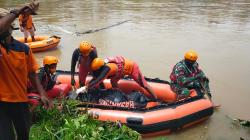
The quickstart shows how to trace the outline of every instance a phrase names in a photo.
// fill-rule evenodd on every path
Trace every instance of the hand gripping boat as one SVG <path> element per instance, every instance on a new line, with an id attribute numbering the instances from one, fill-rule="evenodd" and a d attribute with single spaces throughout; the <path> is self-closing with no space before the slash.
<path id="1" fill-rule="evenodd" d="M 30 37 L 28 39 L 28 43 L 25 43 L 26 44 L 31 48 L 33 52 L 39 52 L 44 51 L 57 47 L 60 41 L 60 37 L 56 36 L 35 36 L 35 40 L 37 41 L 33 42 L 32 41 Z M 17 37 L 19 38 L 15 38 L 19 41 L 24 43 L 24 39 L 23 37 Z"/>
<path id="2" fill-rule="evenodd" d="M 80 106 L 82 110 L 88 108 L 88 113 L 96 119 L 102 121 L 106 121 L 119 122 L 128 126 L 142 134 L 147 135 L 166 133 L 170 133 L 172 131 L 181 129 L 190 126 L 207 119 L 213 114 L 214 110 L 213 104 L 210 100 L 206 98 L 202 95 L 197 95 L 196 91 L 192 90 L 191 97 L 185 99 L 177 100 L 176 94 L 171 91 L 170 87 L 168 82 L 162 80 L 145 78 L 152 87 L 159 99 L 164 102 L 161 104 L 155 104 L 155 102 L 149 102 L 145 108 L 128 108 L 115 106 L 95 104 L 89 103 L 82 103 Z M 146 93 L 137 83 L 132 80 L 128 79 L 121 79 L 118 84 L 120 89 L 126 93 L 130 93 L 131 91 L 136 90 Z M 57 80 L 63 83 L 70 84 L 70 72 L 62 71 L 57 71 Z M 104 80 L 105 88 L 110 88 L 111 86 L 109 80 Z M 92 77 L 88 77 L 88 79 Z"/>
<path id="3" fill-rule="evenodd" d="M 61 84 L 57 85 L 54 85 L 54 86 L 51 90 L 47 91 L 47 93 L 48 97 L 52 99 L 55 98 L 60 98 L 60 96 L 64 96 L 64 97 L 68 96 L 68 95 L 71 90 L 71 85 L 67 84 Z M 41 104 L 41 96 L 36 92 L 29 92 L 28 94 L 27 92 L 28 99 L 30 104 L 34 106 L 37 106 Z M 61 94 L 63 95 L 60 95 Z"/>

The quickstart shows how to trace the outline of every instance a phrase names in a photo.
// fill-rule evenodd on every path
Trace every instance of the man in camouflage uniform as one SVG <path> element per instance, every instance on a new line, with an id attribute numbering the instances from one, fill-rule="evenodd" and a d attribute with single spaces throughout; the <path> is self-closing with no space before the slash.
<path id="1" fill-rule="evenodd" d="M 198 63 L 196 61 L 198 57 L 197 53 L 195 51 L 191 50 L 187 52 L 186 51 L 184 58 L 184 60 L 182 60 L 175 65 L 172 72 L 170 76 L 171 82 L 171 89 L 180 96 L 184 96 L 185 97 L 189 96 L 190 92 L 189 90 L 191 89 L 195 89 L 198 93 L 198 94 L 206 92 L 208 95 L 210 99 L 211 97 L 211 95 L 209 87 L 209 83 L 208 79 L 203 72 L 199 67 Z"/>

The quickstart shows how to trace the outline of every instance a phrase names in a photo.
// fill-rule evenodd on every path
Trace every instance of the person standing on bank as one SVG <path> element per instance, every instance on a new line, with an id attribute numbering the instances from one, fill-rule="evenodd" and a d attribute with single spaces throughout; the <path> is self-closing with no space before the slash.
<path id="1" fill-rule="evenodd" d="M 92 61 L 96 58 L 97 58 L 97 52 L 95 47 L 90 43 L 86 41 L 82 41 L 79 46 L 79 48 L 75 49 L 72 56 L 71 65 L 71 84 L 74 90 L 76 82 L 75 81 L 74 77 L 75 73 L 75 68 L 78 61 L 79 71 L 79 83 L 80 87 L 85 86 L 86 78 L 89 73 L 93 71 L 91 70 L 90 66 Z"/>
<path id="2" fill-rule="evenodd" d="M 19 140 L 29 140 L 30 116 L 30 112 L 28 107 L 27 88 L 27 82 L 28 76 L 32 83 L 37 89 L 41 96 L 41 100 L 44 105 L 48 108 L 52 108 L 52 105 L 48 98 L 39 81 L 36 72 L 38 68 L 35 58 L 30 48 L 26 45 L 14 39 L 11 34 L 14 27 L 11 25 L 16 18 L 21 14 L 25 12 L 35 12 L 40 4 L 33 2 L 19 9 L 15 9 L 9 12 L 7 10 L 0 8 L 0 86 L 1 84 L 0 93 L 0 140 L 13 140 L 17 138 Z"/>
<path id="3" fill-rule="evenodd" d="M 190 89 L 195 89 L 198 93 L 205 92 L 208 94 L 209 98 L 211 98 L 211 95 L 209 85 L 209 81 L 207 77 L 206 77 L 204 73 L 199 67 L 198 63 L 196 62 L 198 58 L 198 54 L 195 51 L 191 50 L 187 52 L 186 52 L 183 60 L 182 60 L 175 65 L 170 76 L 171 84 L 171 89 L 180 97 L 188 97 L 190 94 Z"/>

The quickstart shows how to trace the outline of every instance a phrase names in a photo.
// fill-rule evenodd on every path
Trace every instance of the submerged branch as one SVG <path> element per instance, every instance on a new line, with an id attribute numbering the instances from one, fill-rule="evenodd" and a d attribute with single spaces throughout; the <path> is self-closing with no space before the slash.
<path id="1" fill-rule="evenodd" d="M 110 28 L 116 26 L 120 25 L 129 21 L 132 21 L 130 20 L 124 20 L 126 21 L 122 21 L 112 25 L 97 29 L 91 30 L 93 29 L 82 32 L 77 32 L 75 33 L 76 35 L 87 34 L 96 32 Z"/>

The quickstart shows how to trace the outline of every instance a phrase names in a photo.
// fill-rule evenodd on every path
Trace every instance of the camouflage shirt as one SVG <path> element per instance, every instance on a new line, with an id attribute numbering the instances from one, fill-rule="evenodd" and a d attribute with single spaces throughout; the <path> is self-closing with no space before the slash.
<path id="1" fill-rule="evenodd" d="M 183 60 L 179 62 L 174 66 L 174 67 L 172 72 L 170 76 L 171 83 L 171 87 L 174 92 L 179 93 L 180 93 L 183 88 L 187 87 L 188 86 L 183 84 L 185 83 L 183 83 L 185 78 L 189 78 L 193 77 L 201 72 L 201 69 L 200 71 L 199 66 L 197 62 L 195 62 L 191 68 L 188 68 L 187 65 L 186 65 L 184 60 Z M 192 85 L 192 84 L 193 83 L 189 84 Z"/>

